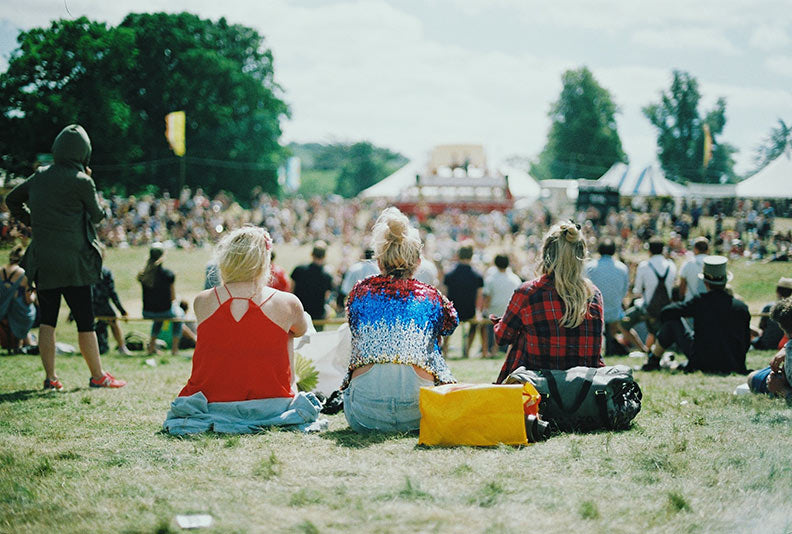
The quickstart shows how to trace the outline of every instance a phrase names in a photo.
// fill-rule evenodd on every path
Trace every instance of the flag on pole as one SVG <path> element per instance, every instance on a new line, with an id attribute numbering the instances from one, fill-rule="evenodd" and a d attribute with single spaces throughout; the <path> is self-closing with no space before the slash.
<path id="1" fill-rule="evenodd" d="M 703 158 L 703 166 L 707 167 L 711 159 L 712 155 L 712 139 L 709 125 L 705 123 L 702 128 L 704 135 Z"/>
<path id="2" fill-rule="evenodd" d="M 165 115 L 166 128 L 165 135 L 171 148 L 176 156 L 181 157 L 186 153 L 185 128 L 186 124 L 186 116 L 184 111 L 175 111 Z"/>

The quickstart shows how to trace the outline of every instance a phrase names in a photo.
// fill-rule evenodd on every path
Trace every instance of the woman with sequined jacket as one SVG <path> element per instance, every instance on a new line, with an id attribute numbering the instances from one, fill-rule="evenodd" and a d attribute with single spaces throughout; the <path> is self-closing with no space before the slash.
<path id="1" fill-rule="evenodd" d="M 352 349 L 349 370 L 342 386 L 345 416 L 351 428 L 358 432 L 381 431 L 405 432 L 418 429 L 420 421 L 418 400 L 420 387 L 456 382 L 440 351 L 441 338 L 452 334 L 458 323 L 457 313 L 452 304 L 435 288 L 412 278 L 420 263 L 421 242 L 418 232 L 398 209 L 392 207 L 383 211 L 373 227 L 373 246 L 381 274 L 369 277 L 357 283 L 351 291 L 347 304 L 347 313 L 352 336 Z"/>

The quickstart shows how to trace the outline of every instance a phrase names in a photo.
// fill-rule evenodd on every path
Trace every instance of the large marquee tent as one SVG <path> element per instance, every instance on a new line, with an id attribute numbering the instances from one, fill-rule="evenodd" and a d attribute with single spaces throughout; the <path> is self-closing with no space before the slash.
<path id="1" fill-rule="evenodd" d="M 686 186 L 668 180 L 660 169 L 658 165 L 650 165 L 638 170 L 634 169 L 623 163 L 616 163 L 601 177 L 597 180 L 597 184 L 614 188 L 618 190 L 620 195 L 631 197 L 637 196 L 646 197 L 669 197 L 680 198 L 686 195 Z"/>
<path id="2" fill-rule="evenodd" d="M 792 198 L 792 150 L 787 150 L 770 163 L 763 169 L 751 177 L 737 184 L 736 193 L 738 197 L 751 198 L 778 198 Z"/>

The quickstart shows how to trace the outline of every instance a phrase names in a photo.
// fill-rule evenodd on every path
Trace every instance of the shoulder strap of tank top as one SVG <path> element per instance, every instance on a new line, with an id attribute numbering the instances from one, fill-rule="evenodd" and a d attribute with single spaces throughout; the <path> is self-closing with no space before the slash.
<path id="1" fill-rule="evenodd" d="M 219 306 L 221 304 L 222 304 L 219 297 L 217 290 L 217 286 L 216 285 L 213 289 L 215 295 L 218 301 Z"/>
<path id="2" fill-rule="evenodd" d="M 277 292 L 278 291 L 270 287 L 271 291 L 270 294 L 264 298 L 260 304 L 257 306 L 261 307 L 273 297 Z"/>

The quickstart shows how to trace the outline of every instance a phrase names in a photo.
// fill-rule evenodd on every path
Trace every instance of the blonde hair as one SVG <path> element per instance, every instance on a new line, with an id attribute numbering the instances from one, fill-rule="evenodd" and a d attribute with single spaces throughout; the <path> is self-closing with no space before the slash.
<path id="1" fill-rule="evenodd" d="M 215 255 L 223 283 L 245 282 L 254 281 L 258 284 L 265 285 L 270 275 L 270 268 L 272 241 L 267 231 L 262 228 L 250 225 L 246 225 L 227 234 L 221 239 L 216 248 Z"/>
<path id="2" fill-rule="evenodd" d="M 587 252 L 585 241 L 579 228 L 576 224 L 570 221 L 558 224 L 552 227 L 545 236 L 541 255 L 542 261 L 541 268 L 542 274 L 553 274 L 555 287 L 565 306 L 564 314 L 561 321 L 561 325 L 568 328 L 576 328 L 582 323 L 588 312 L 588 302 L 594 295 L 593 285 L 583 277 L 583 265 Z"/>
<path id="3" fill-rule="evenodd" d="M 380 263 L 385 274 L 398 278 L 410 278 L 419 265 L 422 245 L 418 230 L 410 226 L 409 219 L 396 207 L 391 207 L 384 210 L 375 223 L 373 230 L 372 246 L 374 250 L 374 256 Z"/>

